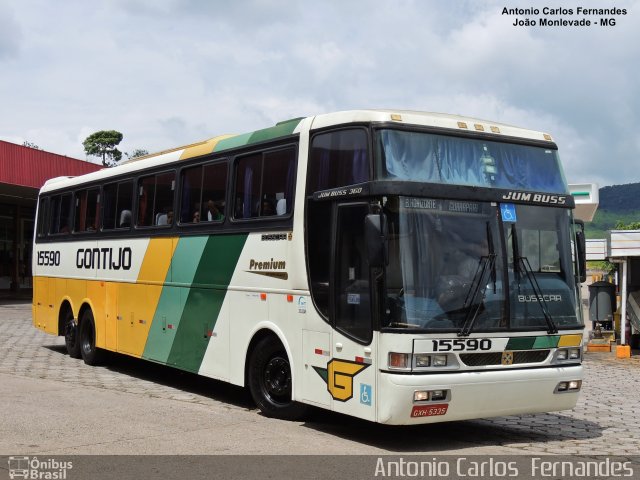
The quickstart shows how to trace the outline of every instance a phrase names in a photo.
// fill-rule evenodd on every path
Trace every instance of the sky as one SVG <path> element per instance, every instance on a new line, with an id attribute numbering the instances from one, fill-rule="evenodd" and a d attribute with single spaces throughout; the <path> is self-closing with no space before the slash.
<path id="1" fill-rule="evenodd" d="M 270 126 L 281 120 L 341 110 L 386 108 L 451 113 L 491 120 L 550 133 L 557 142 L 568 182 L 607 185 L 640 182 L 640 0 L 500 0 L 230 0 L 41 0 L 0 0 L 0 139 L 21 144 L 26 140 L 47 151 L 85 159 L 82 141 L 94 131 L 116 129 L 125 135 L 119 148 L 127 153 L 139 148 L 154 152 L 228 133 L 241 133 Z M 625 8 L 628 14 L 615 16 L 616 25 L 583 27 L 513 26 L 515 19 L 540 19 L 544 8 Z M 502 15 L 503 8 L 539 8 L 541 15 Z M 551 19 L 599 21 L 600 16 L 571 15 L 546 16 Z"/>

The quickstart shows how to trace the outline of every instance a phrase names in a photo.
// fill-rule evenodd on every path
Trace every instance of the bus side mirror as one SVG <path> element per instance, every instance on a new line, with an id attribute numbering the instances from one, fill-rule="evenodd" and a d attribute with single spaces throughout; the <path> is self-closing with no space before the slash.
<path id="1" fill-rule="evenodd" d="M 586 243 L 584 231 L 584 223 L 580 221 L 574 221 L 577 228 L 575 233 L 576 243 L 577 266 L 578 276 L 578 281 L 583 284 L 586 280 Z"/>
<path id="2" fill-rule="evenodd" d="M 386 216 L 383 214 L 370 214 L 365 217 L 364 227 L 365 231 L 365 241 L 369 266 L 375 268 L 380 268 L 386 266 L 388 262 L 388 244 L 386 230 Z"/>

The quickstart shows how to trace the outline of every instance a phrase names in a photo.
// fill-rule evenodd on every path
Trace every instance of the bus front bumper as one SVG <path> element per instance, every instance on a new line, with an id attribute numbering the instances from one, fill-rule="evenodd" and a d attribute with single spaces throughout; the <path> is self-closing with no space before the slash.
<path id="1" fill-rule="evenodd" d="M 578 398 L 579 390 L 557 392 L 559 382 L 581 381 L 583 376 L 581 365 L 494 371 L 480 371 L 421 375 L 417 374 L 400 374 L 381 372 L 378 396 L 378 422 L 397 425 L 430 423 L 521 414 L 557 411 L 571 409 L 575 406 Z M 446 391 L 446 400 L 414 401 L 415 392 L 432 391 Z"/>

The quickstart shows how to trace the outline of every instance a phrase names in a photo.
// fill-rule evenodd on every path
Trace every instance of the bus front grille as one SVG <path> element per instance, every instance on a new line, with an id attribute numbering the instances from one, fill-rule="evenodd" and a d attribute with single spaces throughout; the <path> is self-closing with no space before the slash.
<path id="1" fill-rule="evenodd" d="M 507 354 L 505 359 L 506 352 L 474 353 L 460 354 L 461 361 L 467 366 L 512 365 L 530 363 L 540 363 L 545 361 L 551 350 L 546 350 L 537 350 L 519 351 L 509 352 L 513 354 L 510 360 Z"/>

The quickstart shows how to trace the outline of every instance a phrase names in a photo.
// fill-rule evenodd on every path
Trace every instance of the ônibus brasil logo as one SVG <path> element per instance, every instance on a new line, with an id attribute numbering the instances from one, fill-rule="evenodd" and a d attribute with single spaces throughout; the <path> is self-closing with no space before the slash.
<path id="1" fill-rule="evenodd" d="M 40 460 L 36 457 L 31 458 L 27 456 L 11 456 L 8 458 L 9 474 L 10 479 L 27 479 L 50 480 L 63 480 L 67 479 L 67 471 L 73 468 L 72 461 L 61 461 L 49 458 L 45 460 Z"/>

